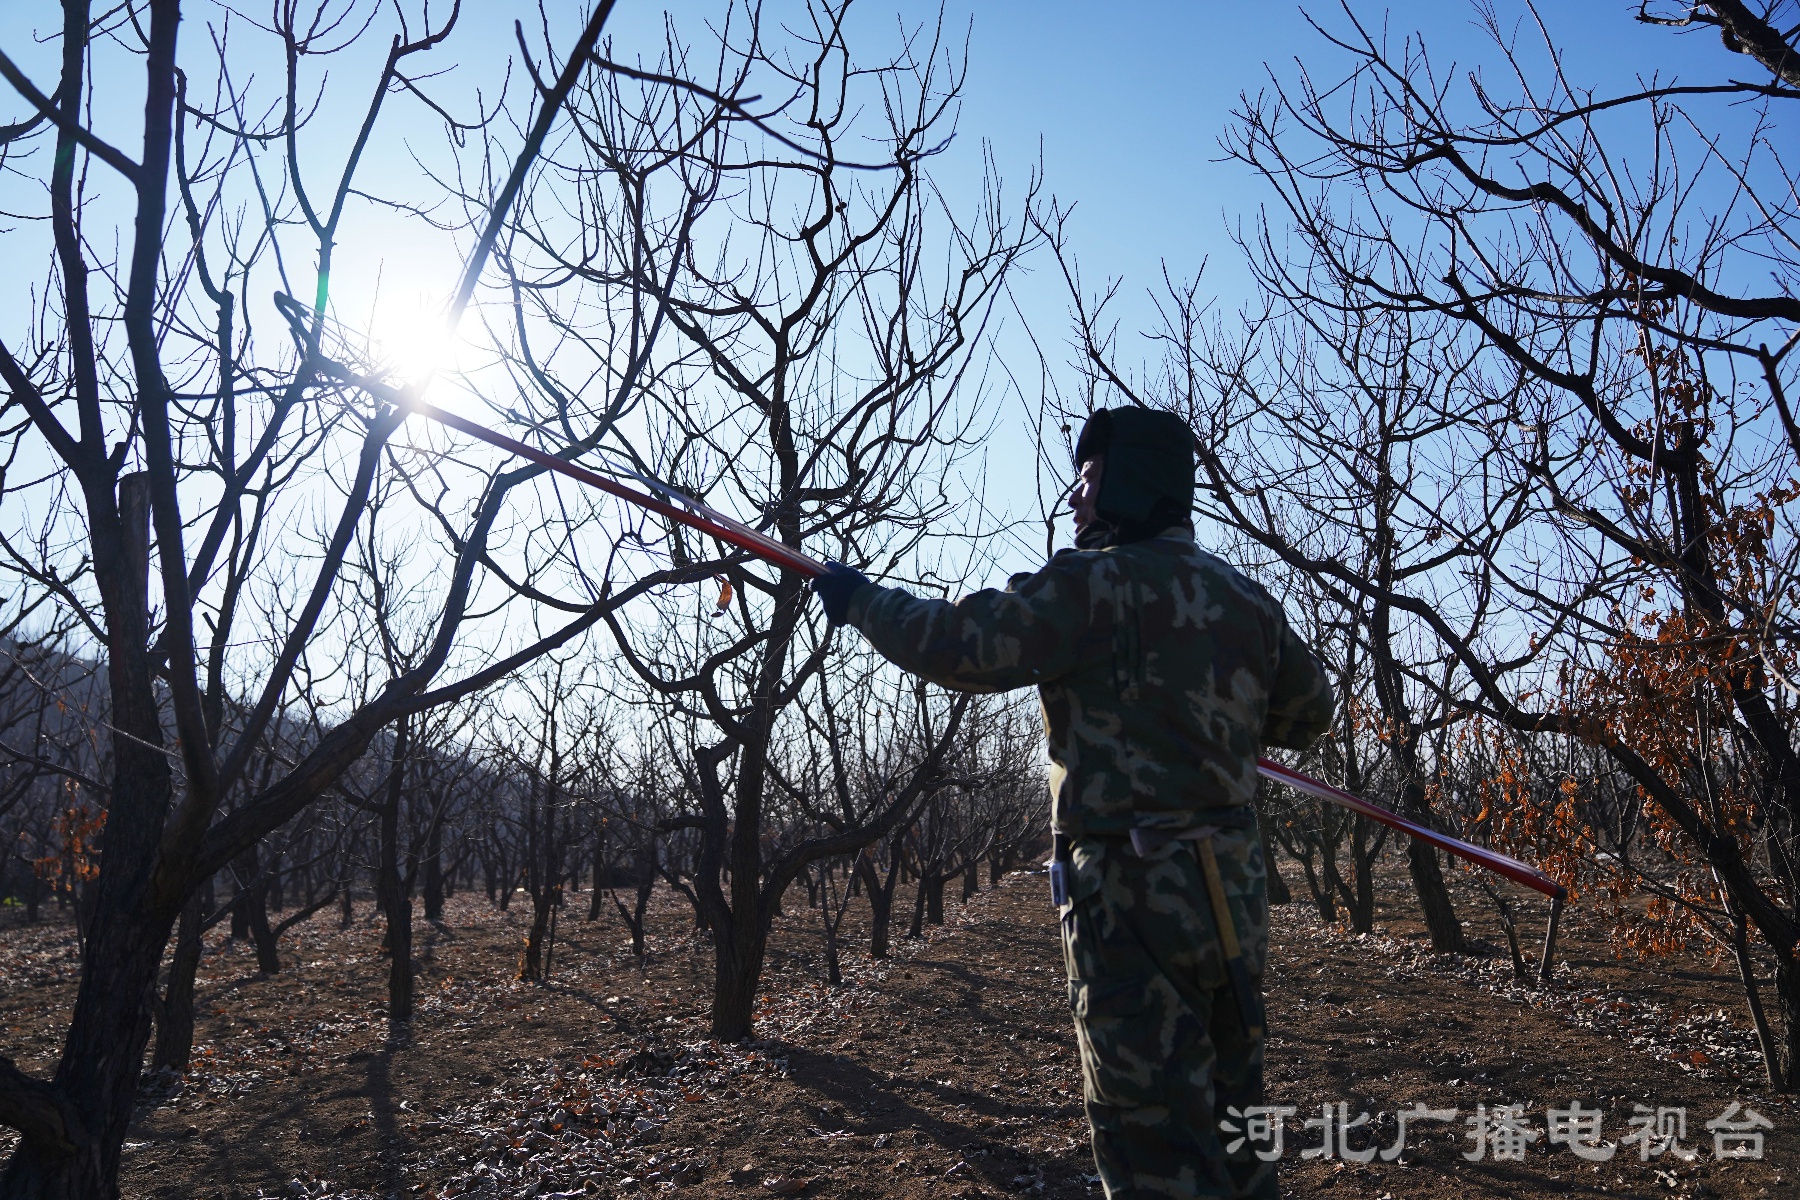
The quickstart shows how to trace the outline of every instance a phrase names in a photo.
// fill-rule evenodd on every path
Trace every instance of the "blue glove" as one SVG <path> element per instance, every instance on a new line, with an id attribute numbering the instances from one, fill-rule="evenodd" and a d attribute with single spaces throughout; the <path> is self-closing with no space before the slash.
<path id="1" fill-rule="evenodd" d="M 845 621 L 852 598 L 861 587 L 871 582 L 864 574 L 839 562 L 827 562 L 825 573 L 811 580 L 811 588 L 820 598 L 828 620 L 833 627 Z"/>

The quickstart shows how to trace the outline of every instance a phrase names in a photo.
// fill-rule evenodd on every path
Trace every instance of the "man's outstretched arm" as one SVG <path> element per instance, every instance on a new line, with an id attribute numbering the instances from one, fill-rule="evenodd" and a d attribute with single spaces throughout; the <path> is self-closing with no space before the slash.
<path id="1" fill-rule="evenodd" d="M 845 622 L 857 628 L 884 657 L 904 669 L 946 687 L 972 692 L 997 692 L 1037 684 L 1062 676 L 1079 664 L 1090 649 L 1088 591 L 1084 574 L 1052 564 L 1010 589 L 976 591 L 956 601 L 918 598 L 903 590 L 866 582 L 852 587 L 844 611 Z M 830 575 L 819 593 L 829 601 Z"/>

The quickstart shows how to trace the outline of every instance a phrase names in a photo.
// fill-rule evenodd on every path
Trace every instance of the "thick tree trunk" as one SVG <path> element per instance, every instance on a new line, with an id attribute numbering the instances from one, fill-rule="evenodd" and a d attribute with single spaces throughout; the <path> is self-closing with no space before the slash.
<path id="1" fill-rule="evenodd" d="M 231 934 L 233 938 L 248 939 L 254 948 L 260 973 L 266 975 L 279 974 L 280 964 L 277 939 L 270 925 L 268 914 L 269 881 L 262 871 L 257 850 L 253 848 L 236 860 L 235 869 L 241 891 L 234 902 L 231 918 Z"/>
<path id="2" fill-rule="evenodd" d="M 1341 903 L 1347 904 L 1351 896 L 1351 889 L 1344 879 L 1338 864 L 1337 853 L 1341 842 L 1341 838 L 1328 841 L 1321 855 L 1321 871 L 1323 888 Z"/>
<path id="3" fill-rule="evenodd" d="M 821 871 L 821 883 L 818 889 L 819 905 L 823 927 L 828 986 L 835 987 L 841 986 L 843 982 L 838 944 L 838 924 L 842 917 L 842 908 L 835 915 L 831 910 L 830 898 L 831 889 L 824 886 L 823 875 Z"/>
<path id="4" fill-rule="evenodd" d="M 752 1035 L 755 997 L 766 950 L 766 936 L 756 926 L 761 924 L 753 913 L 743 914 L 744 919 L 741 923 L 734 912 L 731 928 L 719 930 L 715 960 L 715 987 L 711 1013 L 712 1035 L 722 1041 L 738 1041 Z M 737 928 L 740 924 L 750 924 L 750 929 Z"/>
<path id="5" fill-rule="evenodd" d="M 964 870 L 961 899 L 965 904 L 980 891 L 979 868 L 979 859 L 971 859 Z"/>
<path id="6" fill-rule="evenodd" d="M 947 876 L 941 871 L 932 871 L 922 883 L 926 896 L 926 920 L 928 924 L 940 926 L 944 924 L 944 904 L 943 899 Z"/>
<path id="7" fill-rule="evenodd" d="M 24 1134 L 0 1177 L 0 1194 L 11 1200 L 114 1200 L 123 1145 L 135 1105 L 145 1048 L 151 1034 L 154 990 L 165 946 L 183 899 L 158 891 L 160 847 L 173 797 L 173 783 L 148 656 L 148 489 L 142 473 L 121 480 L 116 510 L 109 482 L 92 473 L 83 479 L 95 568 L 107 618 L 107 667 L 112 727 L 113 785 L 86 953 L 57 1072 L 51 1082 L 63 1132 L 59 1140 L 45 1131 Z M 165 5 L 152 12 L 151 68 L 173 72 L 173 23 Z M 87 32 L 82 6 L 70 5 L 65 16 L 81 28 L 64 30 L 66 43 Z M 57 151 L 73 162 L 73 143 L 64 138 Z"/>
<path id="8" fill-rule="evenodd" d="M 1335 923 L 1337 914 L 1336 900 L 1330 888 L 1322 884 L 1311 854 L 1297 857 L 1302 866 L 1308 890 L 1315 902 L 1320 918 L 1327 923 Z"/>
<path id="9" fill-rule="evenodd" d="M 1347 902 L 1353 931 L 1359 933 L 1373 932 L 1374 894 L 1373 872 L 1375 862 L 1385 841 L 1385 836 L 1366 818 L 1357 815 L 1354 819 L 1350 840 L 1350 852 L 1352 864 L 1351 891 Z"/>
<path id="10" fill-rule="evenodd" d="M 1409 870 L 1433 949 L 1441 953 L 1465 953 L 1467 949 L 1462 928 L 1445 883 L 1437 851 L 1425 842 L 1410 838 L 1407 849 Z M 1425 801 L 1424 789 L 1417 781 L 1416 763 L 1409 747 L 1402 747 L 1402 765 L 1413 769 L 1401 793 L 1402 811 L 1410 818 L 1422 824 L 1432 825 L 1432 815 Z"/>
<path id="11" fill-rule="evenodd" d="M 77 880 L 71 889 L 78 949 L 80 953 L 85 953 L 86 940 L 94 918 L 96 899 L 95 889 Z"/>
<path id="12" fill-rule="evenodd" d="M 425 919 L 434 923 L 442 923 L 445 898 L 445 875 L 442 864 L 442 820 L 434 820 L 429 831 L 426 855 L 423 865 L 423 907 Z"/>
<path id="13" fill-rule="evenodd" d="M 1380 599 L 1373 607 L 1369 629 L 1372 676 L 1382 713 L 1401 734 L 1393 743 L 1394 756 L 1404 778 L 1399 800 L 1402 813 L 1410 819 L 1431 828 L 1434 824 L 1425 789 L 1418 750 L 1421 731 L 1408 705 L 1403 674 L 1392 644 L 1390 604 Z M 1464 953 L 1467 946 L 1444 880 L 1436 850 L 1421 841 L 1410 840 L 1408 851 L 1409 871 L 1434 951 Z M 1377 583 L 1385 591 L 1394 587 L 1394 537 L 1390 522 L 1392 483 L 1384 469 L 1374 509 L 1377 521 L 1376 550 L 1378 562 Z"/>
<path id="14" fill-rule="evenodd" d="M 411 899 L 398 889 L 383 910 L 388 924 L 387 939 L 390 962 L 388 977 L 388 1016 L 391 1035 L 400 1033 L 412 1020 L 414 1008 L 415 982 L 412 959 L 413 939 Z"/>
<path id="15" fill-rule="evenodd" d="M 156 1008 L 156 1036 L 152 1065 L 154 1071 L 169 1070 L 185 1072 L 189 1064 L 193 1042 L 195 980 L 202 949 L 202 906 L 200 894 L 196 893 L 183 908 L 166 986 Z"/>
<path id="16" fill-rule="evenodd" d="M 858 858 L 856 870 L 863 880 L 864 889 L 871 907 L 870 957 L 877 960 L 885 959 L 889 956 L 893 897 L 898 871 L 890 870 L 884 880 L 874 865 L 865 855 Z"/>
<path id="17" fill-rule="evenodd" d="M 250 940 L 248 897 L 250 886 L 254 883 L 258 870 L 258 861 L 254 847 L 233 863 L 232 872 L 237 894 L 233 901 L 229 919 L 229 937 L 235 940 Z"/>
<path id="18" fill-rule="evenodd" d="M 1405 817 L 1429 827 L 1435 825 L 1422 781 L 1424 777 L 1418 757 L 1419 730 L 1406 703 L 1400 673 L 1391 646 L 1388 607 L 1377 603 L 1371 630 L 1376 690 L 1385 715 L 1406 732 L 1394 745 L 1395 755 L 1405 781 L 1401 789 L 1400 807 Z M 1433 949 L 1441 953 L 1465 953 L 1467 946 L 1443 877 L 1436 849 L 1413 838 L 1407 847 L 1409 871 Z M 1384 556 L 1391 548 L 1391 535 L 1384 530 L 1382 544 Z M 1391 578 L 1383 575 L 1383 586 L 1391 586 Z"/>
<path id="19" fill-rule="evenodd" d="M 644 964 L 646 953 L 644 916 L 648 901 L 648 890 L 644 889 L 639 892 L 634 912 L 627 921 L 628 928 L 631 938 L 633 955 L 640 967 Z"/>
<path id="20" fill-rule="evenodd" d="M 259 973 L 266 975 L 274 975 L 280 972 L 278 940 L 270 925 L 266 900 L 267 887 L 266 883 L 252 889 L 247 899 L 249 931 L 256 954 Z"/>
<path id="21" fill-rule="evenodd" d="M 546 978 L 544 950 L 554 903 L 554 889 L 544 888 L 533 896 L 533 911 L 532 920 L 528 930 L 517 976 L 520 980 L 540 982 Z"/>
<path id="22" fill-rule="evenodd" d="M 390 1036 L 398 1036 L 410 1027 L 414 1003 L 414 980 L 412 966 L 412 904 L 400 870 L 399 815 L 403 796 L 408 727 L 403 721 L 397 732 L 385 801 L 380 814 L 376 899 L 386 919 L 386 945 L 390 960 L 388 979 L 388 1017 Z"/>
<path id="23" fill-rule="evenodd" d="M 645 938 L 645 917 L 658 874 L 656 843 L 651 839 L 639 856 L 637 866 L 637 877 L 633 907 L 629 909 L 615 897 L 615 904 L 631 935 L 633 953 L 641 970 L 644 964 L 646 951 Z"/>
<path id="24" fill-rule="evenodd" d="M 789 649 L 803 609 L 802 579 L 791 572 L 783 572 L 763 658 L 757 667 L 752 703 L 736 744 L 737 768 L 730 794 L 730 825 L 724 821 L 726 792 L 719 782 L 718 768 L 732 749 L 726 745 L 704 750 L 697 756 L 706 806 L 719 817 L 702 830 L 702 862 L 696 872 L 696 892 L 705 896 L 715 936 L 715 990 L 711 1024 L 713 1037 L 734 1041 L 752 1034 L 756 991 L 765 956 L 768 931 L 790 877 L 765 881 L 763 872 L 764 794 L 768 772 L 767 757 L 778 712 L 784 702 L 778 699 Z M 799 545 L 798 510 L 786 510 L 776 523 L 782 537 L 793 545 Z M 791 443 L 782 466 L 789 487 L 794 481 Z M 786 437 L 784 409 L 775 420 L 777 441 Z"/>
<path id="25" fill-rule="evenodd" d="M 604 821 L 595 832 L 592 859 L 592 874 L 593 880 L 586 919 L 589 923 L 598 919 L 601 914 L 603 902 L 603 893 L 612 885 L 612 880 L 606 877 L 605 857 L 606 849 L 606 827 Z"/>
<path id="26" fill-rule="evenodd" d="M 560 910 L 563 906 L 563 890 L 560 885 L 555 889 L 552 901 L 544 952 L 543 974 L 546 980 L 554 969 L 554 954 Z"/>
<path id="27" fill-rule="evenodd" d="M 137 911 L 104 904 L 91 945 L 55 1084 L 81 1128 L 72 1131 L 75 1150 L 71 1155 L 31 1137 L 21 1140 L 0 1181 L 0 1194 L 11 1200 L 115 1200 L 122 1147 L 135 1105 L 143 1052 L 153 1028 L 150 997 L 173 919 L 153 913 L 147 903 Z"/>
<path id="28" fill-rule="evenodd" d="M 148 532 L 134 528 L 131 547 L 107 547 L 100 529 L 95 534 L 97 551 L 115 550 L 116 558 L 132 562 L 135 579 L 117 580 L 115 560 L 97 564 L 112 626 L 108 660 L 112 724 L 127 736 L 113 738 L 113 784 L 105 846 L 95 890 L 93 920 L 59 1066 L 51 1084 L 59 1100 L 67 1146 L 31 1134 L 22 1137 L 0 1177 L 0 1194 L 11 1200 L 115 1200 L 122 1147 L 135 1105 L 146 1045 L 152 1032 L 154 988 L 178 906 L 156 892 L 158 849 L 173 796 L 173 783 L 147 663 L 143 547 L 134 540 Z M 102 509 L 90 498 L 90 515 Z"/>
<path id="29" fill-rule="evenodd" d="M 1259 813 L 1258 834 L 1265 863 L 1268 903 L 1275 906 L 1286 905 L 1292 902 L 1292 892 L 1278 869 L 1274 846 L 1269 836 L 1267 822 Z"/>
<path id="30" fill-rule="evenodd" d="M 74 1125 L 69 1129 L 74 1154 L 26 1136 L 19 1144 L 0 1179 L 0 1194 L 11 1200 L 116 1200 L 120 1156 L 135 1105 L 144 1050 L 153 1029 L 152 993 L 174 917 L 151 904 L 143 876 L 109 888 L 103 866 L 102 893 L 59 1068 L 53 1082 Z M 114 809 L 147 799 L 115 784 Z"/>
<path id="31" fill-rule="evenodd" d="M 1466 946 L 1461 925 L 1449 896 L 1436 850 L 1422 841 L 1412 840 L 1408 847 L 1409 870 L 1434 950 L 1444 953 L 1465 953 Z"/>

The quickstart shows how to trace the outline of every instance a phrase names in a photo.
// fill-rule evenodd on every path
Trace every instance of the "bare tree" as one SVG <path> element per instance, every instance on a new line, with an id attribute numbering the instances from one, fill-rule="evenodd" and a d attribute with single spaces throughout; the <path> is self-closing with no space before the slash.
<path id="1" fill-rule="evenodd" d="M 1603 751 L 1642 794 L 1648 835 L 1661 850 L 1699 869 L 1667 906 L 1669 931 L 1708 934 L 1734 954 L 1750 935 L 1773 957 L 1781 1026 L 1766 1020 L 1751 970 L 1743 979 L 1774 1087 L 1800 1086 L 1800 925 L 1794 819 L 1800 781 L 1793 717 L 1794 604 L 1800 548 L 1794 525 L 1800 438 L 1790 399 L 1800 335 L 1800 262 L 1791 199 L 1798 183 L 1773 129 L 1794 104 L 1800 30 L 1782 28 L 1775 6 L 1703 1 L 1639 7 L 1642 22 L 1715 27 L 1752 78 L 1673 83 L 1654 77 L 1626 94 L 1598 95 L 1567 75 L 1548 18 L 1523 4 L 1531 37 L 1518 38 L 1496 9 L 1482 8 L 1507 85 L 1476 73 L 1465 88 L 1441 77 L 1417 40 L 1392 41 L 1349 16 L 1327 39 L 1348 67 L 1329 87 L 1303 76 L 1248 104 L 1228 148 L 1271 184 L 1284 219 L 1252 235 L 1266 285 L 1296 306 L 1425 322 L 1426 356 L 1467 360 L 1469 403 L 1488 405 L 1482 479 L 1518 492 L 1528 518 L 1526 544 L 1493 559 L 1494 596 L 1519 631 L 1511 646 L 1479 641 L 1408 598 L 1394 605 L 1433 633 L 1466 681 L 1456 706 L 1524 733 L 1576 738 Z M 1580 804 L 1528 825 L 1571 874 L 1603 833 L 1586 826 Z M 1604 774 L 1565 779 L 1578 792 L 1611 788 Z"/>
<path id="2" fill-rule="evenodd" d="M 631 937 L 632 952 L 641 969 L 646 962 L 645 920 L 660 873 L 658 841 L 660 823 L 675 809 L 667 787 L 660 782 L 656 741 L 641 740 L 628 773 L 618 772 L 623 777 L 606 780 L 598 790 L 599 818 L 593 822 L 594 856 L 593 890 L 587 920 L 596 920 L 600 915 L 608 895 Z M 618 884 L 621 874 L 632 888 L 630 904 L 618 896 Z"/>
<path id="3" fill-rule="evenodd" d="M 410 668 L 366 690 L 364 702 L 334 710 L 328 690 L 358 691 L 331 662 L 355 611 L 347 612 L 343 565 L 383 467 L 430 482 L 417 456 L 389 452 L 406 411 L 383 402 L 364 412 L 340 382 L 348 374 L 377 398 L 395 394 L 339 365 L 332 323 L 334 252 L 350 223 L 372 212 L 359 172 L 391 106 L 429 96 L 417 65 L 440 55 L 456 16 L 353 5 L 324 9 L 282 0 L 265 30 L 229 23 L 213 39 L 186 37 L 176 0 L 151 0 L 126 18 L 69 0 L 59 36 L 60 78 L 38 87 L 8 58 L 3 73 L 25 102 L 28 120 L 6 126 L 8 177 L 30 179 L 46 198 L 38 306 L 28 325 L 0 334 L 8 455 L 25 440 L 57 466 L 29 497 L 55 536 L 5 541 L 8 569 L 75 622 L 106 660 L 110 745 L 107 826 L 81 980 L 57 1073 L 46 1082 L 0 1063 L 0 1119 L 23 1133 L 0 1187 L 16 1196 L 111 1196 L 150 1024 L 149 995 L 171 927 L 197 887 L 327 792 L 392 723 L 468 696 L 594 626 L 632 587 L 542 596 L 563 619 L 489 660 L 490 638 L 464 654 L 460 635 L 480 589 L 509 577 L 496 525 L 542 471 L 530 465 L 475 479 L 481 502 L 449 519 L 427 646 Z M 362 120 L 339 146 L 308 118 L 309 75 L 359 37 L 391 35 Z M 589 19 L 555 86 L 532 93 L 532 129 L 492 207 L 504 212 L 573 81 L 589 69 L 608 3 Z M 285 703 L 299 693 L 331 716 L 299 752 L 263 779 L 255 773 Z M 244 39 L 264 38 L 286 67 L 272 100 L 231 70 Z M 141 149 L 128 153 L 92 132 L 89 106 L 143 112 Z M 260 295 L 301 294 L 271 337 Z M 434 206 L 409 196 L 398 219 Z M 462 304 L 480 274 L 480 254 L 468 270 Z M 309 279 L 295 278 L 305 250 L 316 263 Z M 12 254 L 15 271 L 29 271 L 29 254 Z M 115 271 L 104 247 L 125 249 Z"/>
<path id="4" fill-rule="evenodd" d="M 521 862 L 516 875 L 532 902 L 532 913 L 518 969 L 519 979 L 538 983 L 548 979 L 552 963 L 555 928 L 571 873 L 571 849 L 582 840 L 577 814 L 591 806 L 591 793 L 603 771 L 595 771 L 590 761 L 609 740 L 608 722 L 567 661 L 548 659 L 523 689 L 528 711 L 507 719 L 500 727 L 507 730 L 506 742 L 493 748 L 492 759 L 497 769 L 509 776 L 520 801 L 517 814 Z"/>
<path id="5" fill-rule="evenodd" d="M 1026 224 L 1010 219 L 994 179 L 972 214 L 955 213 L 932 186 L 927 167 L 952 135 L 963 65 L 935 27 L 907 31 L 892 57 L 869 65 L 848 42 L 848 3 L 799 4 L 780 21 L 757 5 L 731 5 L 698 48 L 671 30 L 655 67 L 613 67 L 575 97 L 576 137 L 548 151 L 541 169 L 569 182 L 568 201 L 527 203 L 500 248 L 515 294 L 511 364 L 532 419 L 544 428 L 576 431 L 651 473 L 726 509 L 751 514 L 786 545 L 911 570 L 922 548 L 960 533 L 953 472 L 974 454 L 980 394 L 963 376 L 986 344 L 985 327 L 1002 279 L 1032 239 Z M 647 523 L 637 528 L 647 560 L 718 581 L 720 600 L 702 609 L 688 589 L 662 592 L 655 603 L 619 609 L 606 622 L 643 698 L 705 731 L 685 747 L 696 851 L 691 882 L 703 921 L 717 936 L 713 1032 L 732 1039 L 748 1034 L 769 922 L 781 895 L 809 860 L 856 850 L 905 810 L 900 800 L 862 826 L 767 855 L 764 838 L 773 803 L 770 759 L 811 682 L 836 651 L 807 606 L 803 577 L 711 551 L 680 530 Z M 934 701 L 915 710 L 934 714 L 917 749 L 927 762 L 947 744 L 961 709 Z"/>

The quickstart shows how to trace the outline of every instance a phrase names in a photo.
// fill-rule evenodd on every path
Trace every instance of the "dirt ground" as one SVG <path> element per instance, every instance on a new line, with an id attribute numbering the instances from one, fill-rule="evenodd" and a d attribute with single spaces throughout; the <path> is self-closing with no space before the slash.
<path id="1" fill-rule="evenodd" d="M 525 912 L 496 913 L 478 894 L 455 897 L 442 927 L 420 922 L 421 1005 L 409 1040 L 388 1041 L 378 929 L 365 905 L 348 931 L 324 913 L 285 937 L 282 973 L 259 978 L 248 947 L 213 937 L 202 965 L 197 1053 L 187 1078 L 150 1080 L 126 1150 L 122 1189 L 131 1198 L 687 1195 L 853 1197 L 1096 1196 L 1055 928 L 1042 875 L 1014 874 L 881 963 L 867 959 L 856 908 L 846 925 L 845 986 L 824 987 L 818 919 L 797 889 L 773 939 L 755 1043 L 717 1045 L 705 1033 L 711 953 L 679 898 L 657 897 L 649 963 L 640 973 L 616 916 L 562 922 L 548 986 L 512 981 Z M 1275 910 L 1269 994 L 1268 1101 L 1289 1107 L 1282 1178 L 1285 1195 L 1476 1200 L 1564 1195 L 1776 1197 L 1800 1194 L 1800 1104 L 1767 1095 L 1735 980 L 1696 958 L 1618 962 L 1576 908 L 1567 920 L 1554 988 L 1517 987 L 1490 901 L 1457 883 L 1476 957 L 1428 954 L 1397 869 L 1385 883 L 1375 934 L 1356 938 L 1298 904 Z M 78 966 L 70 926 L 0 912 L 0 1051 L 40 1074 L 49 1072 Z M 1598 1162 L 1547 1141 L 1545 1110 L 1578 1101 L 1604 1122 Z M 1767 1119 L 1762 1160 L 1719 1159 L 1709 1128 L 1734 1103 Z M 1505 1138 L 1476 1141 L 1513 1104 L 1532 1140 L 1511 1160 Z M 1453 1121 L 1412 1118 L 1403 1155 L 1386 1157 L 1402 1111 L 1456 1109 Z M 1350 1124 L 1339 1153 L 1319 1154 L 1327 1117 Z M 1662 1134 L 1686 1129 L 1675 1150 L 1633 1133 L 1632 1118 Z M 1524 904 L 1524 927 L 1540 937 L 1544 910 Z"/>

